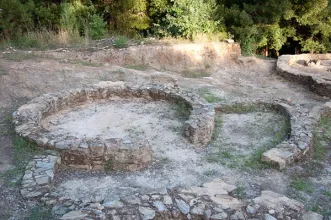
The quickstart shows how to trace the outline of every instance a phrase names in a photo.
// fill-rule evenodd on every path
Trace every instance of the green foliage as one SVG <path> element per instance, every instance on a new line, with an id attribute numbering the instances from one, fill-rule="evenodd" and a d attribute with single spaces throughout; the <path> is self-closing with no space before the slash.
<path id="1" fill-rule="evenodd" d="M 114 43 L 114 47 L 117 48 L 124 48 L 128 47 L 128 41 L 129 41 L 127 37 L 122 35 L 120 36 L 119 37 L 115 39 Z"/>
<path id="2" fill-rule="evenodd" d="M 240 0 L 114 0 L 110 1 L 100 0 L 78 0 L 58 1 L 24 0 L 1 0 L 0 5 L 0 40 L 7 43 L 1 45 L 16 46 L 27 48 L 32 47 L 47 48 L 56 45 L 66 45 L 79 42 L 81 37 L 87 41 L 91 39 L 101 39 L 109 29 L 126 36 L 135 37 L 139 35 L 165 37 L 169 36 L 201 41 L 206 39 L 216 41 L 232 37 L 241 44 L 244 55 L 253 55 L 260 50 L 273 50 L 277 54 L 285 44 L 299 44 L 302 51 L 317 52 L 324 52 L 331 51 L 331 3 L 327 0 L 306 1 L 290 0 L 268 0 L 264 1 Z M 46 37 L 36 35 L 47 33 Z"/>
<path id="3" fill-rule="evenodd" d="M 33 22 L 31 12 L 34 8 L 34 4 L 32 0 L 25 1 L 23 4 L 20 0 L 9 0 L 7 1 L 0 1 L 0 38 L 5 39 L 9 38 L 14 39 L 18 37 L 25 31 L 26 31 L 33 26 Z"/>
<path id="4" fill-rule="evenodd" d="M 148 4 L 147 0 L 114 0 L 107 3 L 107 8 L 112 18 L 111 21 L 112 28 L 120 33 L 133 36 L 140 32 L 140 31 L 145 30 L 150 27 L 151 20 L 148 16 L 147 11 Z"/>
<path id="5" fill-rule="evenodd" d="M 214 5 L 216 4 L 211 1 L 195 0 L 176 0 L 171 7 L 168 7 L 166 17 L 168 25 L 168 31 L 170 35 L 175 36 L 181 36 L 190 39 L 194 39 L 197 34 L 202 33 L 211 33 L 215 32 L 218 22 L 212 19 Z"/>
<path id="6" fill-rule="evenodd" d="M 312 193 L 312 185 L 310 181 L 305 179 L 295 178 L 294 178 L 290 184 L 290 186 L 294 188 L 299 191 L 304 191 L 310 193 Z"/>
<path id="7" fill-rule="evenodd" d="M 181 119 L 186 120 L 188 119 L 191 112 L 191 108 L 187 103 L 180 101 L 178 102 L 173 104 L 172 107 L 172 108 L 175 112 L 175 116 Z"/>
<path id="8" fill-rule="evenodd" d="M 103 37 L 106 33 L 107 30 L 106 27 L 107 24 L 106 23 L 100 15 L 94 14 L 93 16 L 92 14 L 91 20 L 89 24 L 90 32 L 90 37 L 93 39 L 99 39 Z"/>
<path id="9" fill-rule="evenodd" d="M 242 199 L 244 198 L 245 194 L 245 187 L 243 186 L 239 186 L 235 189 L 234 193 L 237 198 Z"/>
<path id="10" fill-rule="evenodd" d="M 49 207 L 45 207 L 40 205 L 38 205 L 29 210 L 28 216 L 25 218 L 23 219 L 30 220 L 50 220 L 54 218 L 52 218 L 51 209 Z"/>
<path id="11" fill-rule="evenodd" d="M 217 97 L 219 96 L 217 96 L 211 91 L 207 88 L 202 89 L 200 91 L 200 95 L 209 103 L 213 103 L 222 101 L 224 99 Z"/>

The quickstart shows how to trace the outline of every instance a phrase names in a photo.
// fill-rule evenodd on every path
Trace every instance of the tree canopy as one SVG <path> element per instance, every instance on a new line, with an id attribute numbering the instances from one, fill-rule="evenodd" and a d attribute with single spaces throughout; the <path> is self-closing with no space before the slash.
<path id="1" fill-rule="evenodd" d="M 280 52 L 294 53 L 295 51 L 312 52 L 316 53 L 331 51 L 331 0 L 199 0 L 69 0 L 65 1 L 57 0 L 0 0 L 0 36 L 1 40 L 18 38 L 29 32 L 44 30 L 73 32 L 95 39 L 101 38 L 107 32 L 127 35 L 132 37 L 137 35 L 160 37 L 178 37 L 192 39 L 196 38 L 199 34 L 218 36 L 218 40 L 231 37 L 241 44 L 243 51 L 250 54 L 260 51 L 273 51 L 276 55 Z"/>

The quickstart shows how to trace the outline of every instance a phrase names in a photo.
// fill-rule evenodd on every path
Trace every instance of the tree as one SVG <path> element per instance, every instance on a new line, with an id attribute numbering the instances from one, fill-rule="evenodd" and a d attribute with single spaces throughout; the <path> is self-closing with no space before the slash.
<path id="1" fill-rule="evenodd" d="M 148 4 L 147 0 L 114 0 L 109 3 L 106 3 L 109 9 L 109 13 L 111 14 L 111 24 L 112 28 L 118 31 L 123 34 L 134 35 L 138 33 L 143 30 L 145 30 L 150 27 L 151 20 L 148 16 L 147 11 Z"/>
<path id="2" fill-rule="evenodd" d="M 173 0 L 173 4 L 169 8 L 168 6 L 166 17 L 168 25 L 168 32 L 173 36 L 182 36 L 186 38 L 192 39 L 199 33 L 211 33 L 215 32 L 218 22 L 213 19 L 215 4 L 213 1 L 193 0 Z"/>

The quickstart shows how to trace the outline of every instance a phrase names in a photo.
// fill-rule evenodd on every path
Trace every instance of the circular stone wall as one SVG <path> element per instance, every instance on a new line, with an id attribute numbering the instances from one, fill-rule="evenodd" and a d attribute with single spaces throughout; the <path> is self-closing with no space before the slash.
<path id="1" fill-rule="evenodd" d="M 47 94 L 33 100 L 27 104 L 20 107 L 13 115 L 16 132 L 26 138 L 37 143 L 41 147 L 58 150 L 61 154 L 62 163 L 77 168 L 92 169 L 127 170 L 134 171 L 145 167 L 152 161 L 152 148 L 147 139 L 142 136 L 126 137 L 111 137 L 107 138 L 107 134 L 100 136 L 75 135 L 69 132 L 63 133 L 57 133 L 51 117 L 60 111 L 77 111 L 77 107 L 90 103 L 108 103 L 109 106 L 115 100 L 124 99 L 129 101 L 138 98 L 150 101 L 164 100 L 176 103 L 180 103 L 191 110 L 191 114 L 184 127 L 184 134 L 187 139 L 194 144 L 202 146 L 208 143 L 211 138 L 214 125 L 214 111 L 213 106 L 209 105 L 192 93 L 178 89 L 179 88 L 152 84 L 136 86 L 120 82 L 115 83 L 111 82 L 103 82 L 88 88 L 76 89 L 53 94 Z M 85 130 L 89 130 L 89 115 L 86 115 L 86 125 Z M 58 122 L 65 124 L 68 115 L 66 115 Z M 80 112 L 73 116 L 74 120 L 78 120 Z M 116 120 L 116 114 L 112 117 L 104 120 Z M 99 120 L 91 122 L 102 123 L 102 116 Z M 84 123 L 84 114 L 80 123 Z M 71 127 L 72 131 L 76 127 Z"/>
<path id="2" fill-rule="evenodd" d="M 283 141 L 272 148 L 264 152 L 261 157 L 261 161 L 269 164 L 279 169 L 283 169 L 287 166 L 305 155 L 310 150 L 314 147 L 313 129 L 315 124 L 319 119 L 321 110 L 320 107 L 316 107 L 310 112 L 303 109 L 299 106 L 291 106 L 281 102 L 275 101 L 253 100 L 249 102 L 238 102 L 215 105 L 215 111 L 221 113 L 244 113 L 260 111 L 272 111 L 285 116 L 287 123 L 287 132 L 288 136 L 284 137 Z"/>
<path id="3" fill-rule="evenodd" d="M 298 82 L 302 84 L 307 85 L 317 94 L 331 98 L 331 54 L 301 54 L 299 55 L 284 55 L 279 57 L 277 63 L 277 73 L 282 76 L 292 81 Z"/>

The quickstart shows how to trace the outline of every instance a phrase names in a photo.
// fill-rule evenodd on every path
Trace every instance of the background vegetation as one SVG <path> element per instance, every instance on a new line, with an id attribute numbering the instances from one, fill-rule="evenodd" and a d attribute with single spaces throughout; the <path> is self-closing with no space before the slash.
<path id="1" fill-rule="evenodd" d="M 184 38 L 192 40 L 223 40 L 229 38 L 233 38 L 240 43 L 244 52 L 249 55 L 259 52 L 265 55 L 277 56 L 281 53 L 313 52 L 315 53 L 331 51 L 331 0 L 196 0 L 69 0 L 65 1 L 59 0 L 0 0 L 0 39 L 2 45 L 28 48 L 33 47 L 46 48 L 85 42 L 101 38 L 108 34 L 113 36 L 124 35 L 131 38 L 148 37 L 162 38 L 167 37 Z"/>

